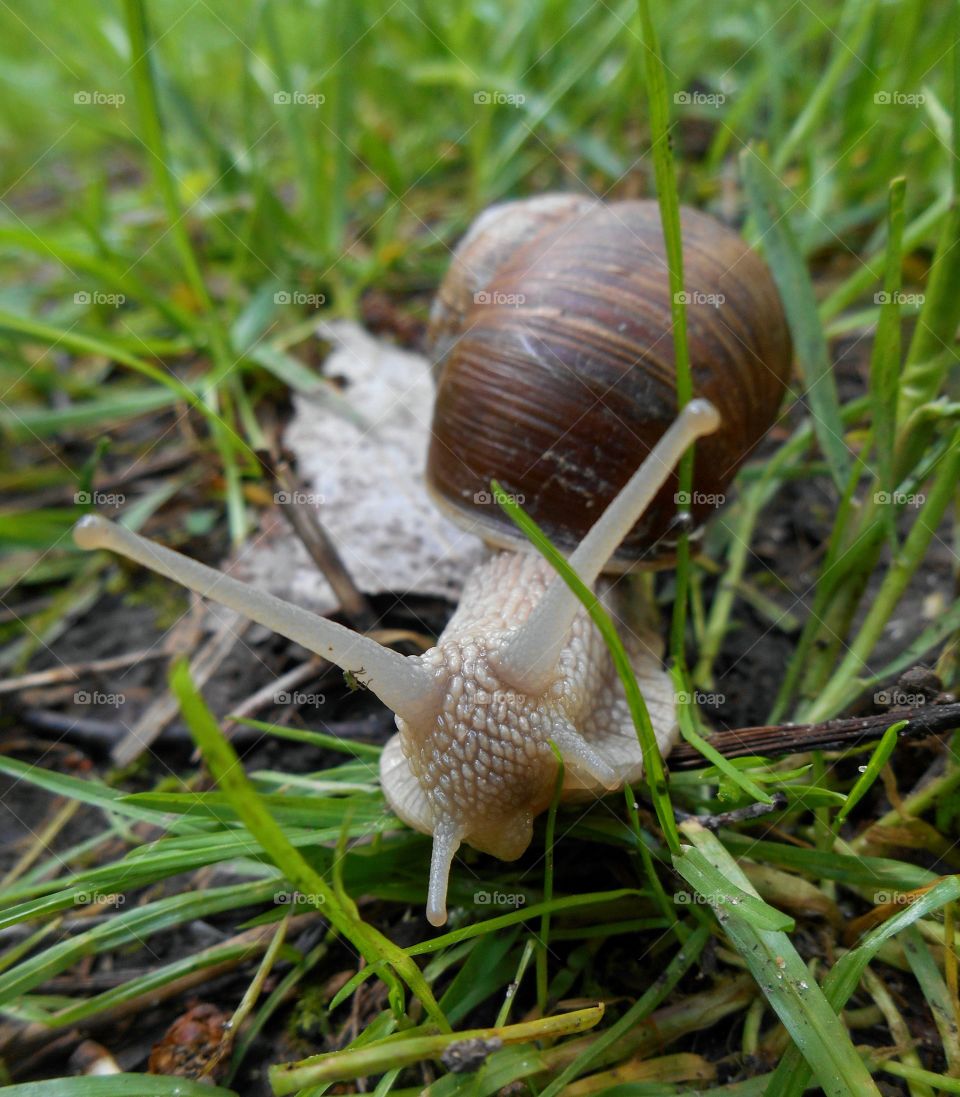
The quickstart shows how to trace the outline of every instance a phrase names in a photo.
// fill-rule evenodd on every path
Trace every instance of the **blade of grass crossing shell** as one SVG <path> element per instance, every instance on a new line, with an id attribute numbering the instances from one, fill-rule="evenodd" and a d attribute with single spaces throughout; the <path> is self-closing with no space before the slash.
<path id="1" fill-rule="evenodd" d="M 497 481 L 491 481 L 491 487 L 495 500 L 555 569 L 582 603 L 607 644 L 625 692 L 640 744 L 644 762 L 644 771 L 660 826 L 671 852 L 678 852 L 680 847 L 678 831 L 668 790 L 663 762 L 646 705 L 622 642 L 610 617 L 597 598 L 578 577 L 539 527 L 503 490 Z"/>
<path id="2" fill-rule="evenodd" d="M 640 32 L 644 48 L 646 84 L 652 143 L 652 154 L 669 277 L 671 321 L 675 363 L 677 410 L 681 410 L 693 397 L 693 387 L 687 333 L 682 238 L 675 166 L 673 161 L 666 73 L 648 0 L 638 0 Z M 681 533 L 677 543 L 676 586 L 671 627 L 671 654 L 676 662 L 685 666 L 685 630 L 690 577 L 689 541 L 686 533 Z M 689 499 L 692 491 L 694 452 L 692 446 L 684 455 L 678 467 L 679 499 Z"/>
<path id="3" fill-rule="evenodd" d="M 727 936 L 746 964 L 763 993 L 812 1069 L 827 1097 L 847 1097 L 852 1093 L 879 1096 L 879 1092 L 843 1025 L 784 931 L 762 928 L 755 920 L 756 911 L 721 901 L 725 888 L 736 888 L 761 902 L 745 875 L 717 838 L 694 821 L 685 821 L 680 828 L 700 856 L 692 858 L 689 849 L 674 860 L 678 871 L 696 887 L 709 883 L 709 890 L 700 893 L 717 903 L 716 913 Z"/>
<path id="4" fill-rule="evenodd" d="M 370 964 L 379 963 L 389 964 L 403 979 L 420 1000 L 431 1019 L 445 1032 L 449 1027 L 419 969 L 406 953 L 361 920 L 353 903 L 345 904 L 337 893 L 305 860 L 290 842 L 249 781 L 233 748 L 223 736 L 216 722 L 190 678 L 187 663 L 180 661 L 171 675 L 171 689 L 179 701 L 184 717 L 209 769 L 245 825 L 293 886 L 321 910 L 331 923 L 350 940 Z M 401 1009 L 399 986 L 385 968 L 383 975 L 392 995 L 394 1008 Z"/>

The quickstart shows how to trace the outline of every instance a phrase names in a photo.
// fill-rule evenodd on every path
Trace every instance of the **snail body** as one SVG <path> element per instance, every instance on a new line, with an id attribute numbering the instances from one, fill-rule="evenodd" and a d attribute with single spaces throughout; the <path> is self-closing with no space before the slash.
<path id="1" fill-rule="evenodd" d="M 616 618 L 664 754 L 677 734 L 672 687 L 662 668 L 659 636 L 631 605 L 632 589 L 604 575 L 669 562 L 676 531 L 675 466 L 698 438 L 693 521 L 706 515 L 699 498 L 721 495 L 739 464 L 773 420 L 789 372 L 790 344 L 777 293 L 764 265 L 734 233 L 701 214 L 683 211 L 686 281 L 692 292 L 731 302 L 730 309 L 691 310 L 690 343 L 696 399 L 676 411 L 667 272 L 655 203 L 602 204 L 564 196 L 546 196 L 489 210 L 459 248 L 439 294 L 431 323 L 438 386 L 427 471 L 428 486 L 443 510 L 496 548 L 466 580 L 458 608 L 432 650 L 408 657 L 91 515 L 79 522 L 74 535 L 81 547 L 115 550 L 289 637 L 356 676 L 395 712 L 398 729 L 381 756 L 381 781 L 388 804 L 404 822 L 433 838 L 426 916 L 434 926 L 445 923 L 447 882 L 453 857 L 462 842 L 507 860 L 520 856 L 531 841 L 533 819 L 551 803 L 558 771 L 554 745 L 564 759 L 564 799 L 602 794 L 642 776 L 642 757 L 621 684 L 599 633 L 574 595 L 549 564 L 520 539 L 488 495 L 491 478 L 499 480 L 569 555 L 568 562 Z"/>

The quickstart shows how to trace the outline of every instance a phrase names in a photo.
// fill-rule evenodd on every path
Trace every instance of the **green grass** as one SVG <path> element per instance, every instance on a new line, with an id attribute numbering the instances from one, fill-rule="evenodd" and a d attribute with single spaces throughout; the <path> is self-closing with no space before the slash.
<path id="1" fill-rule="evenodd" d="M 721 5 L 539 0 L 485 4 L 135 0 L 113 3 L 0 5 L 0 432 L 1 673 L 15 676 L 106 596 L 128 592 L 128 573 L 74 551 L 67 532 L 109 467 L 189 449 L 188 469 L 132 486 L 122 519 L 137 529 L 156 515 L 171 542 L 205 533 L 242 543 L 268 495 L 258 454 L 288 393 L 326 387 L 312 339 L 317 319 L 363 316 L 365 294 L 383 292 L 405 315 L 422 321 L 453 244 L 477 211 L 496 199 L 554 188 L 660 198 L 674 286 L 683 286 L 675 216 L 679 201 L 731 216 L 766 257 L 784 298 L 798 361 L 788 409 L 764 458 L 744 468 L 729 506 L 711 526 L 702 563 L 680 549 L 670 647 L 678 693 L 725 688 L 725 670 L 752 614 L 792 639 L 777 696 L 762 698 L 772 720 L 822 720 L 847 712 L 916 661 L 932 661 L 949 689 L 958 688 L 956 568 L 934 570 L 935 554 L 956 561 L 960 438 L 955 335 L 960 324 L 960 58 L 957 5 L 903 0 Z M 682 734 L 705 755 L 700 770 L 664 774 L 640 693 L 616 649 L 652 782 L 588 812 L 552 811 L 536 834 L 544 855 L 514 866 L 466 857 L 487 888 L 515 897 L 508 911 L 477 907 L 473 876 L 454 872 L 447 930 L 411 942 L 402 912 L 423 906 L 429 843 L 389 816 L 377 783 L 377 748 L 254 721 L 261 732 L 344 753 L 343 763 L 309 774 L 246 772 L 183 668 L 173 685 L 217 788 L 189 774 L 146 791 L 127 774 L 82 777 L 0 756 L 0 774 L 97 814 L 98 832 L 24 863 L 0 890 L 0 1015 L 54 1039 L 87 1024 L 109 1044 L 112 1023 L 164 1000 L 173 1018 L 212 971 L 242 976 L 223 1092 L 242 1092 L 259 1035 L 300 1016 L 334 973 L 352 975 L 321 1006 L 324 1031 L 339 1034 L 350 1011 L 370 1010 L 340 1051 L 269 1064 L 275 1092 L 321 1093 L 324 1086 L 373 1073 L 381 1094 L 430 1094 L 480 1097 L 517 1081 L 530 1093 L 730 1094 L 876 1093 L 881 1081 L 913 1094 L 960 1092 L 955 860 L 960 770 L 952 741 L 935 769 L 887 810 L 883 791 L 901 779 L 894 731 L 870 749 L 780 762 L 711 754 L 697 706 L 683 705 Z M 90 994 L 58 994 L 55 982 L 84 960 L 106 965 L 194 921 L 212 918 L 230 930 L 216 945 L 151 965 Z M 779 574 L 763 546 L 767 520 L 792 488 L 814 484 L 827 533 L 811 559 L 811 582 Z M 219 1092 L 184 1081 L 129 1075 L 10 1085 L 21 1095 Z M 934 576 L 942 607 L 891 655 L 887 639 L 924 577 Z M 434 1062 L 459 1034 L 502 1038 L 477 1073 L 443 1073 Z M 787 806 L 710 834 L 683 818 L 770 802 L 780 792 Z M 326 931 L 301 948 L 285 931 L 300 914 L 326 918 Z M 680 398 L 688 397 L 682 300 L 674 313 Z M 856 392 L 843 377 L 849 340 L 864 362 Z M 0 1051 L 0 1081 L 18 1068 L 16 1045 Z M 220 870 L 229 883 L 195 887 L 202 869 Z M 920 1016 L 939 1040 L 914 1047 Z"/>

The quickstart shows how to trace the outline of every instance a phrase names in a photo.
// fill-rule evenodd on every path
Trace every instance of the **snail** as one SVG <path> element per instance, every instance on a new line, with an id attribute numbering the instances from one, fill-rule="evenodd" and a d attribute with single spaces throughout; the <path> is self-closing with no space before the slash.
<path id="1" fill-rule="evenodd" d="M 667 268 L 657 204 L 648 200 L 604 204 L 570 196 L 550 195 L 491 207 L 465 236 L 435 299 L 430 334 L 438 386 L 425 479 L 440 508 L 491 544 L 491 553 L 467 578 L 458 607 L 432 649 L 409 657 L 90 514 L 77 523 L 74 538 L 83 549 L 111 549 L 270 628 L 350 672 L 394 711 L 398 730 L 381 753 L 381 780 L 387 803 L 403 822 L 433 838 L 426 907 L 431 925 L 445 924 L 448 876 L 461 842 L 506 860 L 518 858 L 531 843 L 533 819 L 551 804 L 557 775 L 553 743 L 564 761 L 564 799 L 599 795 L 641 778 L 642 757 L 623 690 L 600 634 L 561 577 L 517 532 L 489 495 L 492 478 L 516 496 L 615 616 L 647 703 L 661 750 L 666 754 L 677 735 L 673 687 L 661 664 L 660 642 L 630 584 L 608 575 L 670 564 L 678 531 L 701 523 L 775 417 L 790 372 L 791 346 L 782 307 L 767 267 L 735 232 L 706 215 L 684 208 L 681 218 L 694 398 L 677 412 Z M 677 521 L 675 466 L 695 441 L 695 493 L 682 509 L 687 523 Z"/>

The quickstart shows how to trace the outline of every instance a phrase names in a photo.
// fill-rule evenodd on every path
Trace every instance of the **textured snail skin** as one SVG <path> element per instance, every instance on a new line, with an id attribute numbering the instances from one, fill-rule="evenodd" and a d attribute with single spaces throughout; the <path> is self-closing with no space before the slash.
<path id="1" fill-rule="evenodd" d="M 457 610 L 435 646 L 418 660 L 442 682 L 440 707 L 432 721 L 414 724 L 397 717 L 398 731 L 381 756 L 381 782 L 390 808 L 410 826 L 434 837 L 443 826 L 451 832 L 455 846 L 461 841 L 507 861 L 519 857 L 530 844 L 533 819 L 551 804 L 558 766 L 548 741 L 553 738 L 565 758 L 563 799 L 600 794 L 639 778 L 643 768 L 641 752 L 623 690 L 601 636 L 584 611 L 578 612 L 548 688 L 539 696 L 527 696 L 496 668 L 496 653 L 527 619 L 556 573 L 540 555 L 501 552 L 470 575 Z M 664 754 L 677 737 L 672 683 L 660 667 L 661 644 L 657 635 L 640 624 L 626 625 L 626 585 L 616 590 L 605 586 L 603 601 L 616 616 Z M 427 909 L 431 922 L 442 924 L 446 913 Z"/>
<path id="2" fill-rule="evenodd" d="M 553 206 L 549 218 L 532 209 L 532 227 L 513 251 L 470 233 L 440 293 L 441 302 L 464 301 L 463 271 L 474 270 L 470 299 L 455 344 L 446 329 L 457 317 L 445 304 L 436 311 L 433 327 L 449 344 L 439 379 L 428 465 L 428 486 L 441 508 L 483 528 L 483 535 L 494 544 L 514 546 L 517 534 L 494 509 L 474 502 L 496 477 L 507 491 L 523 496 L 525 509 L 564 549 L 574 547 L 677 413 L 669 284 L 658 206 L 648 201 L 584 205 L 578 198 L 564 221 Z M 688 334 L 695 394 L 708 398 L 721 413 L 723 428 L 698 446 L 691 519 L 698 525 L 714 512 L 737 469 L 774 420 L 790 374 L 791 344 L 780 300 L 766 265 L 736 233 L 704 214 L 684 208 L 682 218 Z M 627 537 L 609 570 L 659 564 L 672 553 L 676 482 L 673 478 Z M 515 224 L 530 202 L 509 204 L 491 226 Z M 490 275 L 491 255 L 506 256 Z"/>

